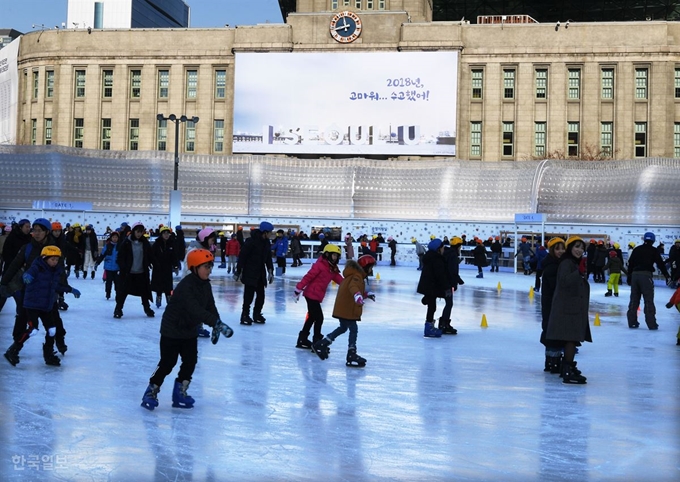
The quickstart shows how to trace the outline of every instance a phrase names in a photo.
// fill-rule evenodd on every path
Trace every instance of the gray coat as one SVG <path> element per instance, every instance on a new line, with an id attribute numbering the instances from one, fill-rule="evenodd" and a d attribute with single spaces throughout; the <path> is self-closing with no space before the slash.
<path id="1" fill-rule="evenodd" d="M 550 340 L 570 341 L 577 342 L 585 341 L 592 342 L 588 319 L 590 289 L 588 281 L 582 277 L 578 270 L 578 261 L 568 257 L 560 262 L 557 273 L 557 281 L 549 319 L 546 338 Z"/>

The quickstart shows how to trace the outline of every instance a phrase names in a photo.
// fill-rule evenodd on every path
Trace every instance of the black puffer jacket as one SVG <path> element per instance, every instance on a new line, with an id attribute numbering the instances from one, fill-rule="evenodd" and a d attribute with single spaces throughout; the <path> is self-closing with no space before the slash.
<path id="1" fill-rule="evenodd" d="M 238 260 L 236 272 L 241 275 L 241 280 L 244 285 L 253 286 L 257 286 L 261 283 L 267 286 L 267 271 L 273 271 L 273 265 L 271 255 L 271 244 L 269 239 L 263 239 L 261 231 L 257 229 L 252 229 L 250 237 L 245 242 L 241 250 Z"/>
<path id="2" fill-rule="evenodd" d="M 32 239 L 31 234 L 24 234 L 19 226 L 17 224 L 9 234 L 6 239 L 3 248 L 2 256 L 4 261 L 7 265 L 13 261 L 21 247 L 29 243 Z"/>
<path id="3" fill-rule="evenodd" d="M 213 327 L 220 318 L 216 308 L 211 286 L 210 280 L 201 280 L 195 273 L 190 273 L 182 279 L 174 290 L 163 315 L 160 330 L 162 336 L 175 339 L 189 339 L 198 337 L 198 328 L 203 324 Z"/>
<path id="4" fill-rule="evenodd" d="M 444 298 L 447 291 L 451 291 L 452 285 L 448 273 L 448 269 L 447 262 L 443 255 L 436 251 L 428 250 L 422 258 L 423 267 L 421 273 L 420 280 L 418 285 L 417 292 L 429 297 L 433 297 Z"/>

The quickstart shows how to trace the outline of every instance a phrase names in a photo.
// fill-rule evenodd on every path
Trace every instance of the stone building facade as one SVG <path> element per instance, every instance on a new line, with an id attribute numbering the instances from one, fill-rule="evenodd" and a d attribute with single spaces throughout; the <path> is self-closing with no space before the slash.
<path id="1" fill-rule="evenodd" d="M 616 159 L 643 157 L 680 157 L 680 24 L 662 21 L 611 23 L 515 24 L 505 23 L 472 25 L 465 22 L 432 22 L 432 0 L 351 0 L 298 0 L 296 12 L 288 14 L 286 23 L 228 27 L 216 29 L 51 30 L 26 34 L 21 41 L 18 62 L 20 78 L 17 136 L 19 144 L 54 144 L 96 149 L 129 150 L 174 150 L 174 124 L 157 120 L 158 113 L 197 116 L 200 122 L 180 124 L 179 153 L 231 155 L 236 52 L 274 52 L 459 51 L 457 90 L 457 159 L 515 161 L 557 155 L 581 157 L 590 153 L 605 153 Z M 351 10 L 362 19 L 362 34 L 351 43 L 340 43 L 330 35 L 329 24 L 335 12 Z"/>

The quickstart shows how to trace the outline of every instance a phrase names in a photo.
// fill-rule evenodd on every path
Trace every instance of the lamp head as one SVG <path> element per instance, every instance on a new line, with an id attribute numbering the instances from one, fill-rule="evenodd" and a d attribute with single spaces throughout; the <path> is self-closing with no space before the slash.
<path id="1" fill-rule="evenodd" d="M 162 121 L 166 119 L 165 118 L 162 113 L 161 115 L 160 113 L 158 114 L 157 115 L 157 119 L 158 121 Z"/>
<path id="2" fill-rule="evenodd" d="M 177 120 L 177 116 L 174 114 L 169 114 L 171 115 L 167 118 L 170 120 L 174 122 Z"/>

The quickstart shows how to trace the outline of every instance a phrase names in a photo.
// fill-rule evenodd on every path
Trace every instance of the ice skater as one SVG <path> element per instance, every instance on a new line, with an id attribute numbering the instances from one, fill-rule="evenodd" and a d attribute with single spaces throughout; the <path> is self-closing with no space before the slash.
<path id="1" fill-rule="evenodd" d="M 607 263 L 604 268 L 605 271 L 609 270 L 610 276 L 607 285 L 607 292 L 605 293 L 605 297 L 609 297 L 613 295 L 618 298 L 619 294 L 619 282 L 621 277 L 621 273 L 628 274 L 627 270 L 624 268 L 622 259 L 620 258 L 615 250 L 611 250 L 607 259 Z"/>
<path id="2" fill-rule="evenodd" d="M 334 280 L 339 286 L 344 279 L 337 266 L 341 255 L 341 250 L 339 246 L 332 244 L 326 245 L 322 254 L 297 284 L 294 291 L 294 298 L 296 303 L 303 292 L 308 307 L 307 314 L 303 327 L 299 333 L 296 348 L 310 349 L 314 343 L 323 338 L 322 331 L 324 316 L 321 305 L 326 293 L 328 285 Z M 308 339 L 312 326 L 314 331 L 312 343 Z"/>
<path id="3" fill-rule="evenodd" d="M 271 244 L 268 236 L 273 230 L 273 224 L 264 221 L 259 224 L 259 229 L 252 229 L 250 238 L 244 243 L 240 253 L 234 277 L 235 281 L 241 280 L 244 285 L 244 294 L 240 324 L 248 326 L 254 324 L 263 324 L 267 321 L 262 314 L 262 310 L 265 300 L 265 287 L 273 282 L 274 276 L 271 252 Z M 252 319 L 250 315 L 250 306 L 255 298 Z"/>
<path id="4" fill-rule="evenodd" d="M 361 318 L 365 299 L 369 298 L 375 301 L 375 293 L 366 290 L 365 279 L 372 274 L 372 269 L 376 262 L 375 258 L 369 255 L 359 256 L 358 261 L 348 260 L 343 271 L 344 279 L 340 285 L 334 306 L 333 317 L 339 320 L 340 326 L 320 340 L 313 344 L 313 351 L 323 360 L 328 359 L 329 347 L 337 337 L 349 330 L 348 348 L 345 365 L 353 367 L 364 367 L 367 360 L 357 354 L 356 345 L 358 329 L 357 323 Z"/>
<path id="5" fill-rule="evenodd" d="M 544 371 L 554 374 L 559 374 L 561 370 L 562 356 L 564 344 L 560 342 L 546 339 L 546 333 L 550 316 L 557 280 L 558 265 L 566 249 L 564 239 L 558 237 L 554 237 L 548 243 L 548 254 L 542 261 L 541 305 L 542 327 L 540 338 L 540 342 L 545 346 L 545 358 Z"/>
<path id="6" fill-rule="evenodd" d="M 228 338 L 233 335 L 232 329 L 221 321 L 215 303 L 209 278 L 214 265 L 214 255 L 206 249 L 196 249 L 188 253 L 186 261 L 189 272 L 176 287 L 163 314 L 160 330 L 160 360 L 143 395 L 141 406 L 151 411 L 158 406 L 158 394 L 166 376 L 170 374 L 176 365 L 179 356 L 181 360 L 180 368 L 174 383 L 172 395 L 172 406 L 180 408 L 192 408 L 196 400 L 187 393 L 197 363 L 198 333 L 203 324 L 213 327 L 211 339 L 213 344 L 217 343 L 221 334 Z"/>
<path id="7" fill-rule="evenodd" d="M 95 264 L 95 270 L 104 261 L 105 291 L 106 298 L 108 301 L 111 297 L 112 286 L 117 295 L 118 289 L 118 282 L 119 266 L 117 261 L 118 253 L 119 232 L 114 231 L 109 234 L 109 238 L 105 244 Z"/>
<path id="8" fill-rule="evenodd" d="M 423 295 L 422 299 L 422 303 L 427 306 L 426 318 L 424 328 L 424 337 L 429 338 L 439 338 L 442 334 L 442 330 L 435 327 L 435 321 L 434 317 L 437 307 L 436 303 L 437 298 L 447 298 L 452 296 L 452 283 L 448 271 L 447 261 L 443 255 L 444 245 L 440 239 L 436 238 L 429 242 L 428 246 L 428 250 L 423 257 L 423 266 L 418 285 L 417 292 Z"/>

